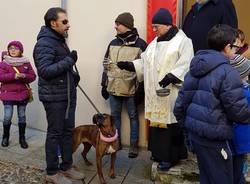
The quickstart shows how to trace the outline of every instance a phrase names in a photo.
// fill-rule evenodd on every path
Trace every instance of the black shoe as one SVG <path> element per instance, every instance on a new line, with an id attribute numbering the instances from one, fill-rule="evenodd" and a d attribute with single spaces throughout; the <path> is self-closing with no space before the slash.
<path id="1" fill-rule="evenodd" d="M 5 136 L 2 140 L 2 144 L 1 142 L 2 147 L 8 147 L 9 143 L 9 139 L 6 137 Z"/>
<path id="2" fill-rule="evenodd" d="M 130 146 L 128 156 L 130 158 L 136 158 L 138 155 L 138 144 L 137 143 L 134 143 L 130 144 Z"/>
<path id="3" fill-rule="evenodd" d="M 138 153 L 129 152 L 128 155 L 129 158 L 136 158 L 138 155 Z"/>
<path id="4" fill-rule="evenodd" d="M 21 148 L 26 149 L 28 148 L 28 145 L 25 139 L 26 138 L 20 138 L 19 142 L 21 147 Z"/>
<path id="5" fill-rule="evenodd" d="M 172 166 L 173 165 L 169 162 L 160 162 L 158 166 L 157 167 L 159 170 L 164 171 L 168 171 Z"/>

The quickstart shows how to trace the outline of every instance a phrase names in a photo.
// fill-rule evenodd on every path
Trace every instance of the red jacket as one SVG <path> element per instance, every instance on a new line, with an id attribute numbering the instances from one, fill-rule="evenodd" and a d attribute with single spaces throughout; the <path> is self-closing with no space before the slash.
<path id="1" fill-rule="evenodd" d="M 28 98 L 29 94 L 29 91 L 26 85 L 32 82 L 36 79 L 36 75 L 30 63 L 25 63 L 19 66 L 16 66 L 20 73 L 24 73 L 26 76 L 26 78 L 20 79 L 15 79 L 15 76 L 16 72 L 13 67 L 12 65 L 5 63 L 7 62 L 2 61 L 1 63 L 0 61 L 0 80 L 1 84 L 0 91 L 0 100 L 5 101 L 22 101 Z"/>

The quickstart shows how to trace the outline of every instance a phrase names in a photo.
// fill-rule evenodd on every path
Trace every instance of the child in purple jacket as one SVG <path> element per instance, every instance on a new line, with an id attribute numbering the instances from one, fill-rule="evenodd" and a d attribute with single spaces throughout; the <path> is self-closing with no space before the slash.
<path id="1" fill-rule="evenodd" d="M 36 75 L 28 59 L 23 56 L 23 46 L 21 42 L 17 41 L 11 41 L 7 47 L 8 51 L 5 56 L 3 51 L 2 56 L 2 62 L 0 62 L 0 80 L 1 84 L 0 89 L 0 100 L 2 100 L 4 105 L 3 136 L 1 145 L 6 148 L 9 144 L 9 134 L 11 125 L 11 121 L 13 113 L 13 108 L 15 104 L 17 107 L 18 116 L 19 136 L 19 142 L 22 148 L 27 149 L 28 145 L 25 139 L 26 118 L 25 114 L 26 106 L 27 105 L 30 93 L 29 84 L 35 80 Z"/>

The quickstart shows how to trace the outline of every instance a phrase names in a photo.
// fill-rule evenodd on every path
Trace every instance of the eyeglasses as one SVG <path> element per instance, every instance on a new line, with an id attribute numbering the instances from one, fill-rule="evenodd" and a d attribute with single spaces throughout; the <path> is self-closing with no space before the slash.
<path id="1" fill-rule="evenodd" d="M 17 47 L 9 47 L 8 50 L 16 50 L 14 51 L 19 50 L 21 50 Z"/>
<path id="2" fill-rule="evenodd" d="M 240 49 L 242 47 L 232 44 L 230 44 L 230 47 L 233 48 L 233 47 L 237 49 Z"/>
<path id="3" fill-rule="evenodd" d="M 62 24 L 65 25 L 67 25 L 69 21 L 66 19 L 64 20 L 62 20 Z"/>
<path id="4" fill-rule="evenodd" d="M 160 26 L 161 25 L 152 25 L 152 29 L 158 29 Z"/>

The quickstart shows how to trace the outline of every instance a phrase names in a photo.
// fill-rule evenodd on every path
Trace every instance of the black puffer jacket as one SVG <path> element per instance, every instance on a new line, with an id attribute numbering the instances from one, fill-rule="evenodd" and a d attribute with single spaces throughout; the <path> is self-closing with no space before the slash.
<path id="1" fill-rule="evenodd" d="M 67 45 L 66 45 L 64 37 L 59 34 L 50 28 L 45 26 L 43 26 L 40 31 L 38 35 L 36 44 L 33 52 L 33 56 L 37 70 L 39 78 L 38 83 L 38 89 L 39 97 L 40 101 L 65 101 L 69 98 L 76 98 L 76 89 L 75 78 L 76 74 L 73 70 L 74 61 L 69 55 L 70 51 Z"/>

